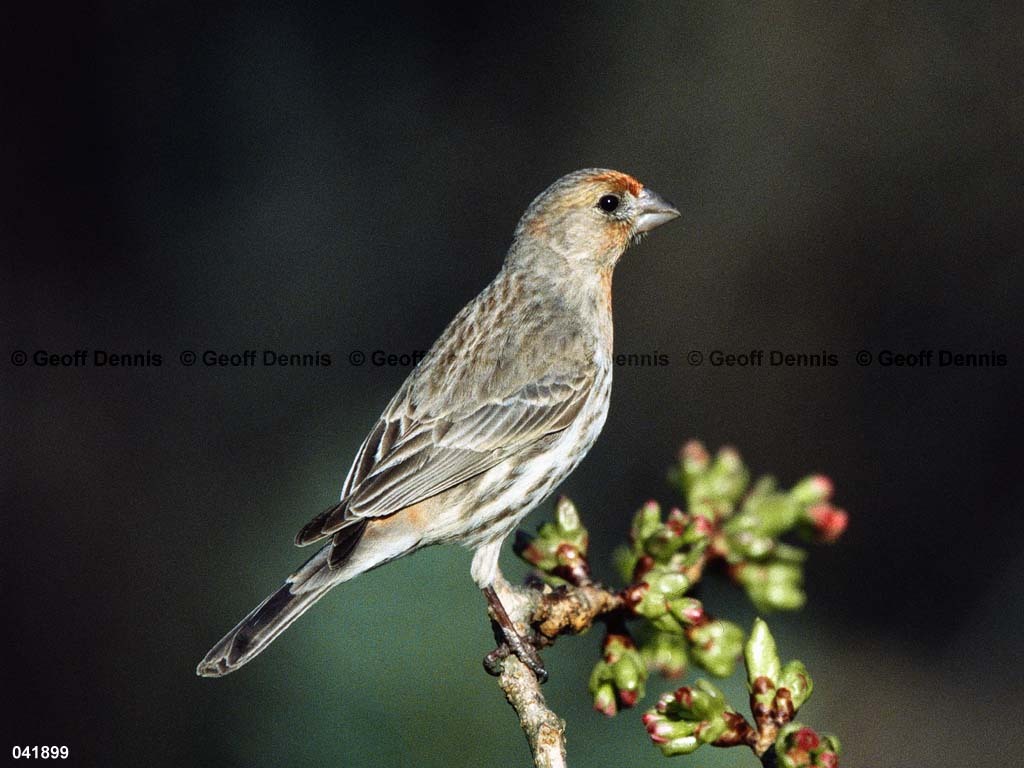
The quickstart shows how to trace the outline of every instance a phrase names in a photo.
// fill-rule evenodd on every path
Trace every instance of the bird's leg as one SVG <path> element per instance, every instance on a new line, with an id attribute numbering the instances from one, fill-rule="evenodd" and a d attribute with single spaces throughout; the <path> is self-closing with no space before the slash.
<path id="1" fill-rule="evenodd" d="M 497 663 L 511 652 L 533 672 L 541 683 L 547 680 L 548 674 L 535 647 L 519 634 L 493 587 L 488 585 L 482 591 L 488 602 L 492 618 L 502 632 L 503 644 L 485 658 L 485 667 L 494 675 Z"/>

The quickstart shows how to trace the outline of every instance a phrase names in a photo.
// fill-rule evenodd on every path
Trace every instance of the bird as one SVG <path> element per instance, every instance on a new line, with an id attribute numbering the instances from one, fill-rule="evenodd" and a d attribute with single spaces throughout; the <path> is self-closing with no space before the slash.
<path id="1" fill-rule="evenodd" d="M 500 576 L 499 555 L 504 540 L 578 465 L 598 438 L 608 414 L 613 367 L 612 272 L 625 251 L 653 229 L 681 215 L 675 206 L 625 172 L 587 167 L 559 178 L 532 201 L 516 225 L 507 255 L 496 277 L 456 315 L 392 398 L 356 453 L 337 502 L 316 516 L 296 535 L 296 545 L 322 544 L 318 551 L 220 640 L 196 667 L 198 676 L 219 678 L 247 664 L 332 588 L 374 568 L 431 544 L 458 543 L 472 549 L 471 576 L 483 593 L 508 646 L 543 681 L 547 676 L 536 650 L 519 635 L 493 587 Z"/>

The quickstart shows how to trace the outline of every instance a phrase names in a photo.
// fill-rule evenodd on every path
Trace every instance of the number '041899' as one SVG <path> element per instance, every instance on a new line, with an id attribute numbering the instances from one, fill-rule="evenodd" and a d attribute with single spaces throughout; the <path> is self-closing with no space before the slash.
<path id="1" fill-rule="evenodd" d="M 49 745 L 37 746 L 19 746 L 15 745 L 12 749 L 12 757 L 15 759 L 67 759 L 69 756 L 69 748 L 66 746 L 53 746 Z"/>

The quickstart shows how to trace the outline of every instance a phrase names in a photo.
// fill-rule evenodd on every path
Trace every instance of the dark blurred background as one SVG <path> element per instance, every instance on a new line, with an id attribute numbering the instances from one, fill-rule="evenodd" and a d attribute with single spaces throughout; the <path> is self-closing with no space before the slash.
<path id="1" fill-rule="evenodd" d="M 611 3 L 453 7 L 260 3 L 212 6 L 140 1 L 8 11 L 4 34 L 2 431 L 5 737 L 2 746 L 66 743 L 81 766 L 528 765 L 528 752 L 512 713 L 479 662 L 492 645 L 482 600 L 468 575 L 469 553 L 454 547 L 423 552 L 339 588 L 252 665 L 224 680 L 198 680 L 192 669 L 211 644 L 303 559 L 289 544 L 298 527 L 335 498 L 358 444 L 409 368 L 348 363 L 349 352 L 423 350 L 497 271 L 519 213 L 560 174 L 593 164 L 625 170 L 676 202 L 684 216 L 626 255 L 616 274 L 616 351 L 668 355 L 666 367 L 619 367 L 604 436 L 565 486 L 590 524 L 598 575 L 613 579 L 609 556 L 644 499 L 678 502 L 663 477 L 687 437 L 737 445 L 753 468 L 791 483 L 811 470 L 829 473 L 852 523 L 840 545 L 811 552 L 806 610 L 770 618 L 785 656 L 804 659 L 818 684 L 800 719 L 841 736 L 846 766 L 970 765 L 1019 753 L 1020 639 L 1024 617 L 1019 431 L 1024 227 L 1024 14 L 1019 3 Z M 570 757 L 576 766 L 663 765 L 633 711 L 609 721 L 591 711 L 585 683 L 600 638 L 596 632 L 548 650 L 550 704 L 568 720 Z M 185 368 L 181 351 L 330 353 L 332 365 L 310 368 Z M 972 368 L 857 366 L 856 351 L 913 353 L 925 349 L 1006 355 L 1007 366 Z M 835 352 L 840 364 L 825 368 L 690 366 L 688 352 Z M 161 354 L 160 368 L 38 367 L 31 355 L 80 349 Z M 731 587 L 706 586 L 709 608 L 748 627 L 754 612 Z M 707 750 L 685 764 L 751 765 L 750 754 Z M 671 684 L 652 678 L 645 706 Z M 505 572 L 524 574 L 506 551 Z"/>

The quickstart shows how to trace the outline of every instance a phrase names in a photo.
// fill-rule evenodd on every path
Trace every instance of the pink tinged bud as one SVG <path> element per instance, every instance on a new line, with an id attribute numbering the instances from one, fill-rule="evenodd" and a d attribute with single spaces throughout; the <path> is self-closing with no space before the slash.
<path id="1" fill-rule="evenodd" d="M 809 483 L 815 494 L 819 498 L 824 501 L 832 498 L 834 491 L 834 486 L 830 478 L 824 475 L 815 475 L 809 478 Z"/>
<path id="2" fill-rule="evenodd" d="M 689 521 L 686 515 L 678 508 L 672 508 L 666 519 L 666 526 L 673 535 L 682 536 Z"/>
<path id="3" fill-rule="evenodd" d="M 594 697 L 594 709 L 604 715 L 610 717 L 615 715 L 617 711 L 617 707 L 614 692 L 611 686 L 606 685 L 600 688 Z"/>
<path id="4" fill-rule="evenodd" d="M 718 453 L 718 460 L 725 466 L 730 469 L 737 469 L 742 466 L 742 459 L 737 449 L 732 446 L 723 446 Z"/>
<path id="5" fill-rule="evenodd" d="M 707 466 L 710 460 L 708 452 L 704 445 L 699 440 L 690 440 L 682 448 L 680 452 L 680 457 L 683 462 L 698 468 L 703 468 Z"/>
<path id="6" fill-rule="evenodd" d="M 702 604 L 698 603 L 684 610 L 683 615 L 686 620 L 695 625 L 700 625 L 705 623 L 706 615 L 704 610 Z"/>
<path id="7" fill-rule="evenodd" d="M 808 510 L 808 514 L 812 521 L 818 538 L 823 542 L 830 543 L 837 541 L 846 529 L 848 522 L 848 516 L 845 511 L 834 507 L 829 504 L 820 504 L 812 507 Z"/>
<path id="8" fill-rule="evenodd" d="M 649 711 L 642 715 L 641 719 L 646 729 L 647 728 L 651 727 L 651 724 L 656 722 L 659 720 L 658 716 L 655 712 Z"/>
<path id="9" fill-rule="evenodd" d="M 629 649 L 635 648 L 635 644 L 630 636 L 626 635 L 609 633 L 605 637 L 603 643 L 603 648 L 607 651 L 610 645 L 614 643 L 619 644 L 624 648 Z"/>
<path id="10" fill-rule="evenodd" d="M 630 610 L 635 610 L 638 605 L 642 602 L 645 596 L 650 589 L 650 585 L 646 582 L 641 582 L 624 590 L 623 594 L 623 598 L 626 605 Z"/>
<path id="11" fill-rule="evenodd" d="M 697 515 L 694 520 L 694 525 L 696 532 L 703 536 L 710 536 L 714 531 L 714 525 L 710 520 L 702 515 Z"/>
<path id="12" fill-rule="evenodd" d="M 665 692 L 659 699 L 655 708 L 658 713 L 665 714 L 669 705 L 674 701 L 674 694 L 671 692 Z"/>
<path id="13" fill-rule="evenodd" d="M 685 686 L 678 688 L 675 694 L 676 699 L 685 709 L 691 709 L 693 702 L 693 693 L 691 688 Z"/>
<path id="14" fill-rule="evenodd" d="M 635 690 L 625 690 L 625 689 L 618 692 L 619 703 L 625 708 L 631 708 L 635 706 L 638 699 L 638 692 Z"/>
<path id="15" fill-rule="evenodd" d="M 798 730 L 791 738 L 793 743 L 798 749 L 810 751 L 817 748 L 820 744 L 820 740 L 816 732 L 807 726 Z"/>
<path id="16" fill-rule="evenodd" d="M 647 731 L 652 741 L 659 744 L 666 743 L 672 738 L 674 729 L 672 723 L 662 720 L 650 723 L 647 727 Z"/>
<path id="17" fill-rule="evenodd" d="M 581 577 L 585 576 L 589 574 L 589 567 L 586 559 L 580 550 L 573 544 L 564 542 L 557 547 L 555 554 L 555 558 L 560 566 Z"/>
<path id="18" fill-rule="evenodd" d="M 826 768 L 838 768 L 839 764 L 838 756 L 835 752 L 825 751 L 818 754 L 816 760 L 817 765 Z"/>

